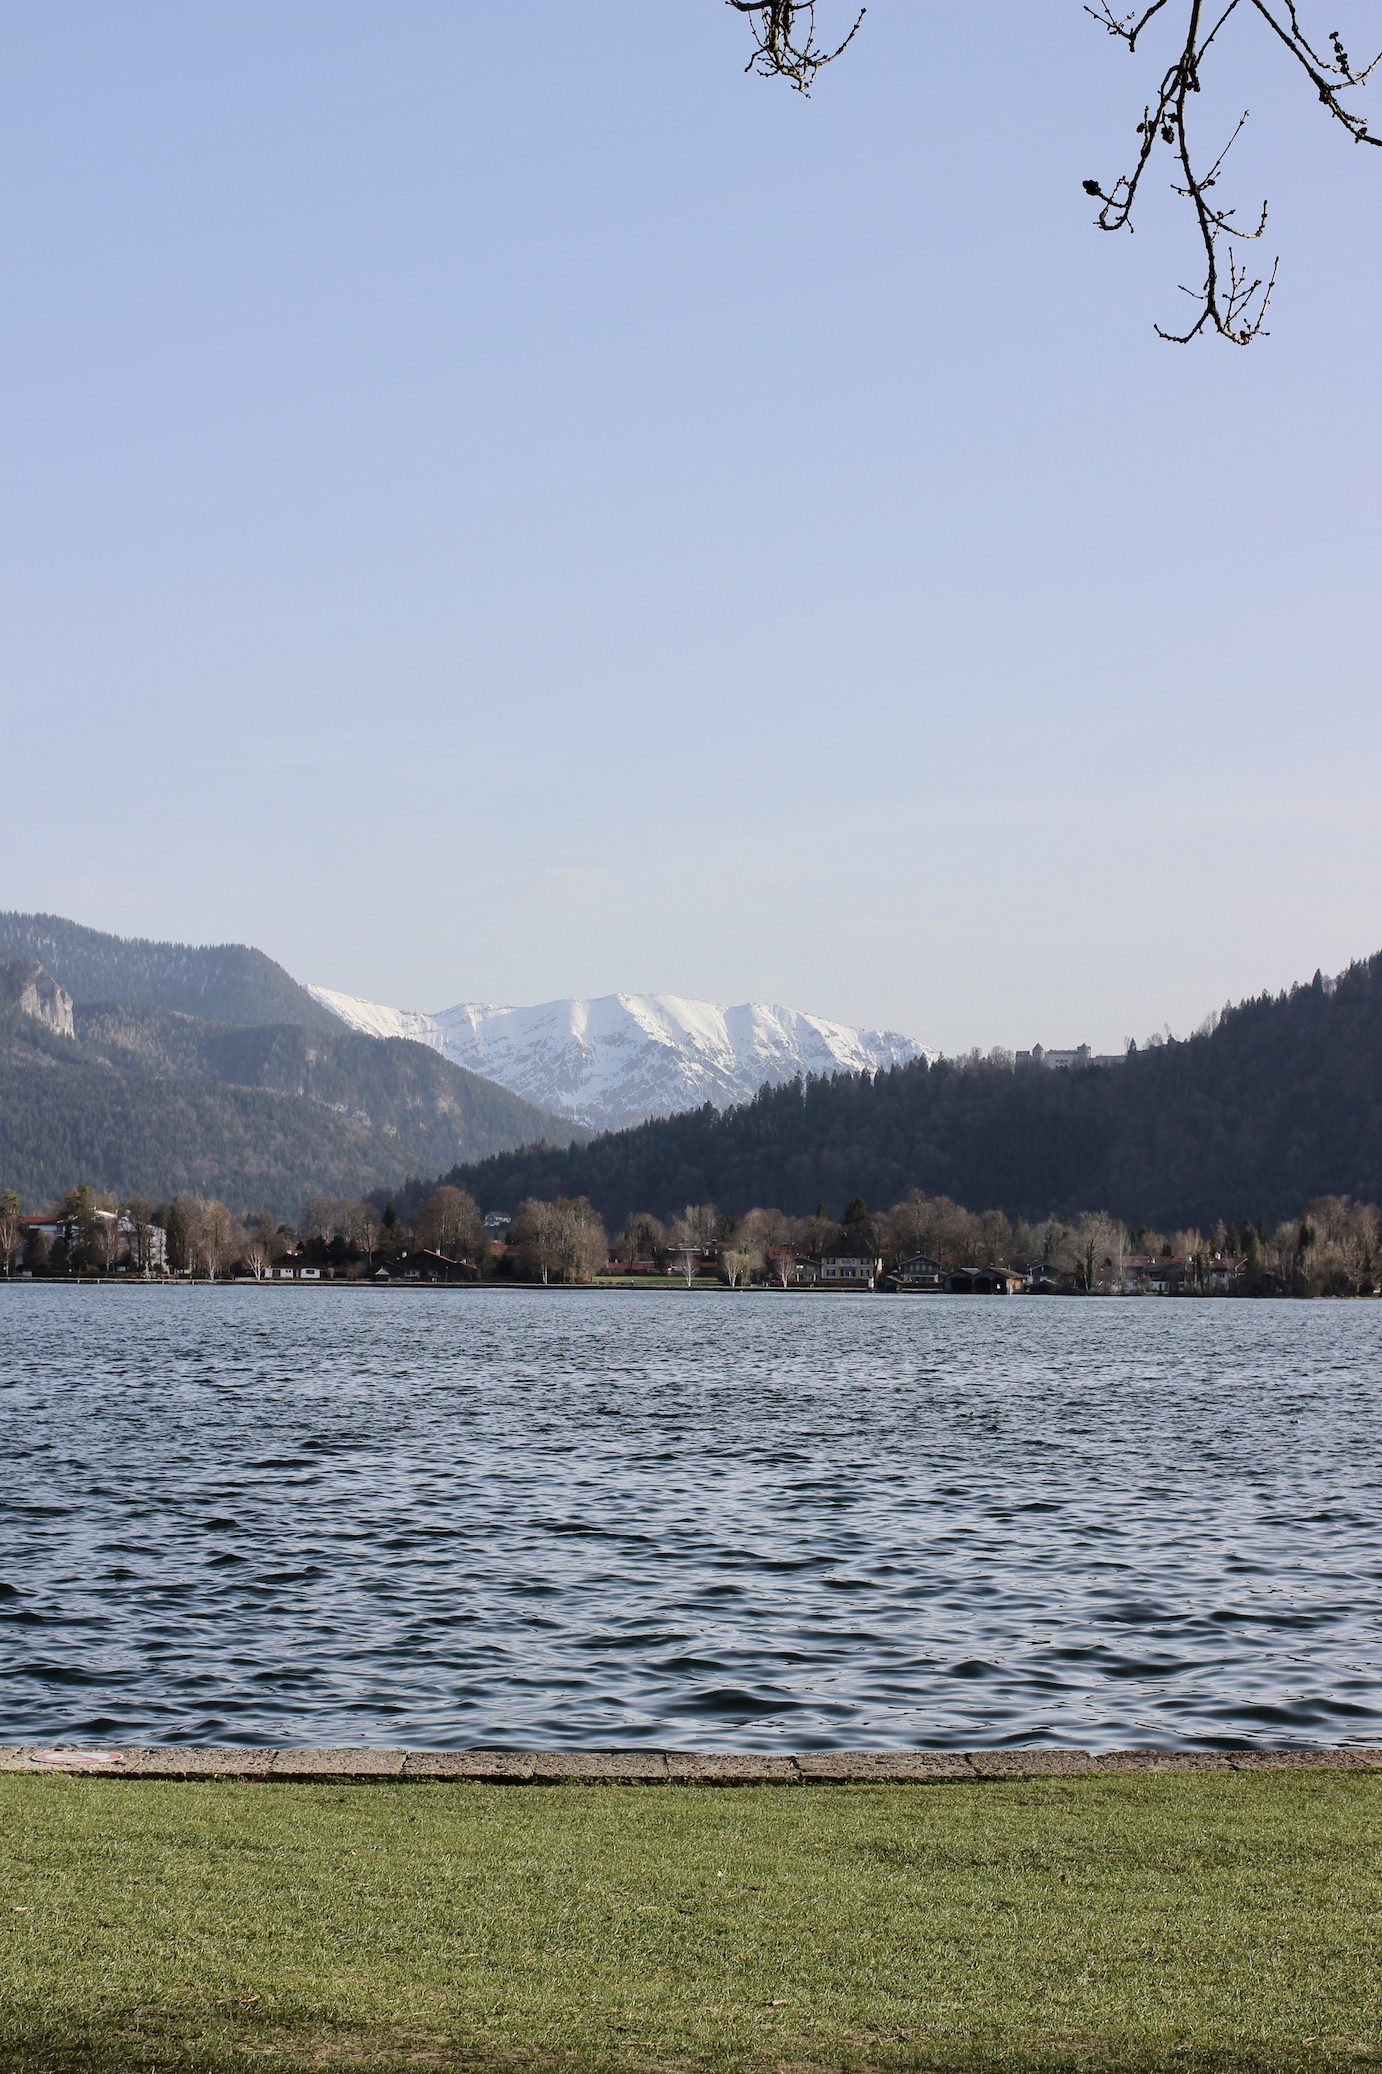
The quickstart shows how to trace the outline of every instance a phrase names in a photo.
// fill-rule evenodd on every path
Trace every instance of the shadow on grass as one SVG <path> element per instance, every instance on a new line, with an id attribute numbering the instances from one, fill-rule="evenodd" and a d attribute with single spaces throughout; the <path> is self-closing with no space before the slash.
<path id="1" fill-rule="evenodd" d="M 1253 2046 L 1098 2041 L 991 2042 L 909 2038 L 896 2033 L 819 2057 L 803 2057 L 797 2044 L 765 2039 L 747 2049 L 741 2039 L 695 2053 L 663 2054 L 655 2043 L 629 2034 L 543 2049 L 492 2047 L 441 2030 L 247 2022 L 227 2031 L 189 2035 L 175 2020 L 150 2014 L 77 2034 L 52 2024 L 5 2026 L 0 2038 L 0 2074 L 263 2074 L 319 2074 L 328 2069 L 358 2070 L 358 2074 L 409 2074 L 409 2070 L 441 2069 L 450 2074 L 1353 2074 L 1382 2065 L 1382 2048 L 1367 2039 L 1324 2039 Z"/>

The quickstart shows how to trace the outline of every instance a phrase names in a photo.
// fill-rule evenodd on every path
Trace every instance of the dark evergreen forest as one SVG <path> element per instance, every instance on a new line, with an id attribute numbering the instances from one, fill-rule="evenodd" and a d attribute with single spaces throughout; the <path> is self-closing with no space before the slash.
<path id="1" fill-rule="evenodd" d="M 60 1036 L 15 1008 L 0 1009 L 0 1184 L 14 1187 L 28 1205 L 47 1202 L 82 1180 L 98 1189 L 162 1199 L 184 1188 L 217 1196 L 236 1208 L 266 1209 L 293 1218 L 309 1195 L 352 1196 L 397 1185 L 404 1175 L 454 1158 L 458 1150 L 484 1152 L 539 1136 L 551 1124 L 544 1112 L 415 1042 L 367 1038 L 336 1025 L 324 1033 L 291 1024 L 240 1029 L 145 1006 L 93 1005 L 75 1010 L 76 1039 Z"/>
<path id="2" fill-rule="evenodd" d="M 117 937 L 54 915 L 0 912 L 0 957 L 37 960 L 80 1004 L 98 1002 L 138 1004 L 178 1011 L 212 1022 L 237 1025 L 294 1024 L 330 1032 L 341 1026 L 288 972 L 262 952 L 245 945 L 196 946 Z"/>
<path id="3" fill-rule="evenodd" d="M 349 1196 L 398 1185 L 407 1174 L 539 1139 L 554 1126 L 546 1112 L 414 1041 L 372 1038 L 347 1029 L 272 959 L 245 944 L 204 947 L 119 938 L 55 916 L 0 913 L 0 964 L 35 961 L 73 996 L 75 1037 L 58 1036 L 15 1008 L 0 1006 L 0 1185 L 15 1187 L 27 1204 L 49 1200 L 80 1181 L 117 1194 L 161 1197 L 186 1189 L 209 1192 L 234 1206 L 292 1215 L 309 1195 Z"/>
<path id="4" fill-rule="evenodd" d="M 473 1193 L 483 1208 L 514 1211 L 525 1197 L 586 1196 L 612 1228 L 638 1209 L 665 1216 L 688 1202 L 713 1201 L 729 1215 L 763 1204 L 804 1216 L 822 1202 L 834 1217 L 855 1197 L 876 1205 L 893 1203 L 913 1188 L 1030 1219 L 1101 1208 L 1135 1226 L 1171 1227 L 1295 1215 L 1308 1199 L 1329 1193 L 1382 1201 L 1382 953 L 1340 975 L 1226 1008 L 1210 1032 L 1132 1053 L 1122 1065 L 1064 1072 L 997 1061 L 917 1063 L 883 1073 L 790 1083 L 724 1114 L 707 1108 L 600 1137 L 583 1146 L 536 1148 L 458 1167 L 445 1178 Z"/>

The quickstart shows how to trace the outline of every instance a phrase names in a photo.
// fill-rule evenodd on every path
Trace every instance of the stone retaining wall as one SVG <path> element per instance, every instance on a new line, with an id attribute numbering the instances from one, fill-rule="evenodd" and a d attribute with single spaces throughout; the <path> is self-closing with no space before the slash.
<path id="1" fill-rule="evenodd" d="M 829 1752 L 771 1755 L 646 1750 L 542 1753 L 475 1750 L 451 1752 L 357 1749 L 108 1748 L 0 1746 L 0 1771 L 99 1776 L 126 1779 L 222 1779 L 362 1782 L 381 1779 L 532 1785 L 595 1784 L 606 1785 L 679 1784 L 704 1786 L 978 1782 L 1033 1778 L 1216 1771 L 1382 1770 L 1382 1748 L 1250 1750 L 1138 1750 L 1101 1753 L 1056 1749 L 1016 1749 L 987 1751 Z"/>

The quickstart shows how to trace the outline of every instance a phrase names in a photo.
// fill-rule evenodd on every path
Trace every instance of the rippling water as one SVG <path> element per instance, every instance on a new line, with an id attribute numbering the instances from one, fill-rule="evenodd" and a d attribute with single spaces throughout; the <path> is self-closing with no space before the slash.
<path id="1" fill-rule="evenodd" d="M 52 1288 L 0 1287 L 0 1738 L 415 1745 L 795 1747 L 1033 1744 L 1313 1743 L 1377 1739 L 1382 1718 L 1380 1623 L 1382 1305 L 481 1291 Z"/>

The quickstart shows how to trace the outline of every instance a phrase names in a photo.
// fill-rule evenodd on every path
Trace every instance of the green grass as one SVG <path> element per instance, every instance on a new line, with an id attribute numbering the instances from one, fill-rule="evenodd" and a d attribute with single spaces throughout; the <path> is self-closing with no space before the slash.
<path id="1" fill-rule="evenodd" d="M 628 1276 L 596 1275 L 591 1286 L 602 1288 L 654 1289 L 661 1290 L 673 1289 L 714 1290 L 727 1292 L 727 1286 L 716 1276 L 695 1278 L 689 1286 L 682 1275 L 650 1275 Z"/>
<path id="2" fill-rule="evenodd" d="M 1289 2070 L 1372 2066 L 1382 2055 L 1382 1779 L 1369 1775 L 1199 1775 L 899 1788 L 506 1788 L 452 1785 L 147 1784 L 17 1775 L 0 1776 L 0 2068 L 42 2070 L 404 2069 L 741 2070 L 964 2069 Z"/>

